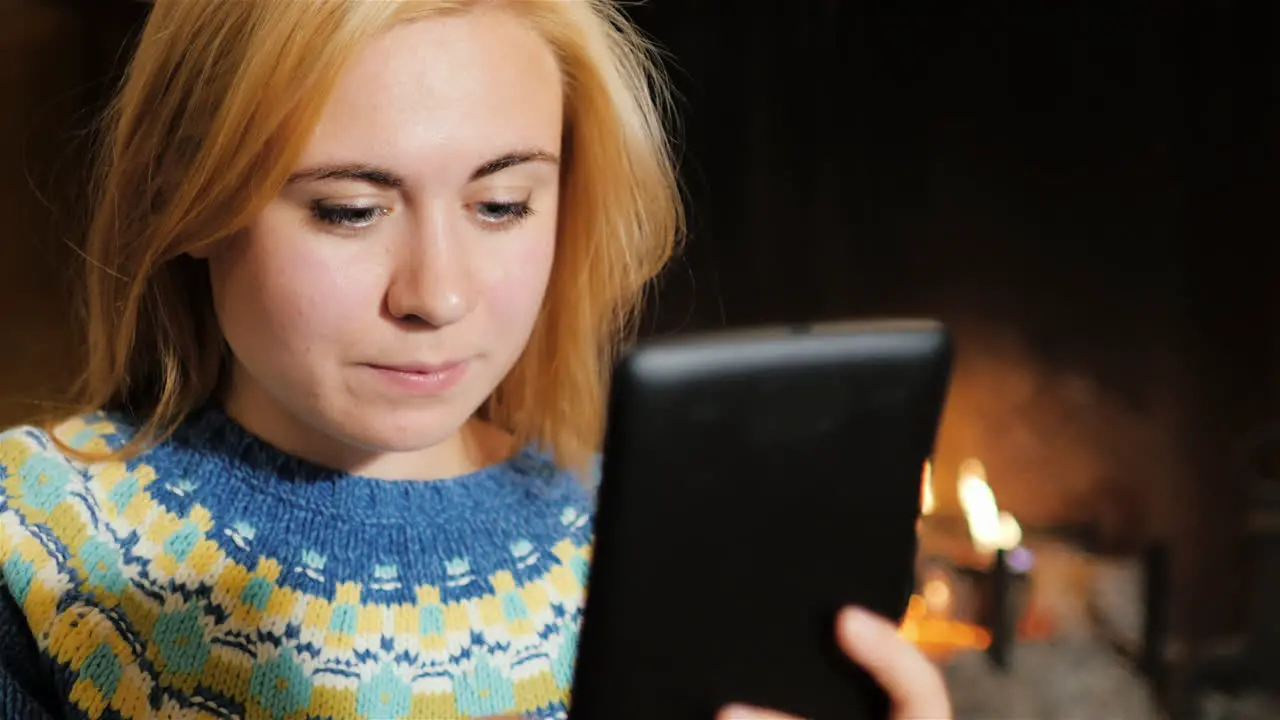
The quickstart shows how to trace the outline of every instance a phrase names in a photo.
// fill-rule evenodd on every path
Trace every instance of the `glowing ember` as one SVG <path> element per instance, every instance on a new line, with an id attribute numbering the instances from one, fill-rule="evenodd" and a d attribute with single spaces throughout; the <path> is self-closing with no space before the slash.
<path id="1" fill-rule="evenodd" d="M 919 595 L 913 595 L 909 602 L 907 611 L 899 630 L 899 635 L 916 646 L 927 656 L 941 660 L 957 652 L 972 650 L 985 650 L 990 646 L 991 636 L 985 629 L 977 625 L 955 620 L 944 613 L 931 613 L 929 600 Z M 949 598 L 950 589 L 942 582 Z"/>
<path id="2" fill-rule="evenodd" d="M 922 596 L 926 603 L 926 608 L 931 615 L 940 615 L 945 614 L 950 610 L 951 590 L 949 585 L 945 580 L 937 579 L 931 579 L 924 586 Z"/>
<path id="3" fill-rule="evenodd" d="M 925 571 L 921 593 L 912 595 L 899 630 L 899 635 L 916 646 L 925 655 L 938 661 L 943 661 L 955 653 L 970 650 L 983 650 L 990 646 L 990 634 L 979 625 L 954 619 L 952 615 L 954 595 L 950 580 L 950 573 L 935 568 Z"/>

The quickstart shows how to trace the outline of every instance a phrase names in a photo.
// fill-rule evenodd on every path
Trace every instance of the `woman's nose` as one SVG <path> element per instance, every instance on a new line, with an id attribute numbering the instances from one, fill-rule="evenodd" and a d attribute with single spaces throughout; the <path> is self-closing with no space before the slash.
<path id="1" fill-rule="evenodd" d="M 387 295 L 387 310 L 397 319 L 440 327 L 456 323 L 468 315 L 474 306 L 473 286 L 467 259 L 442 223 L 434 223 L 424 237 L 414 238 L 397 263 Z"/>

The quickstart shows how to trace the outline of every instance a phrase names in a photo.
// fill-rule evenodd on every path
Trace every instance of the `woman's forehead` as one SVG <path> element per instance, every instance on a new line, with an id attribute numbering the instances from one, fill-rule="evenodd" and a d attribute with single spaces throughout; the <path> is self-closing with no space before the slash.
<path id="1" fill-rule="evenodd" d="M 373 39 L 343 71 L 303 154 L 301 165 L 357 160 L 409 172 L 414 168 L 445 175 L 471 174 L 477 165 L 514 148 L 534 148 L 558 154 L 563 122 L 563 94 L 561 74 L 552 49 L 523 20 L 504 12 L 483 11 L 409 22 Z"/>

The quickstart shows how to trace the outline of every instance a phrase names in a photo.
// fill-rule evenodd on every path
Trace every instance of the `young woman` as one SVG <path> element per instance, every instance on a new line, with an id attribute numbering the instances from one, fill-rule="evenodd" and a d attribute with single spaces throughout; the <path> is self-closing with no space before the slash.
<path id="1" fill-rule="evenodd" d="M 5 717 L 174 718 L 385 718 L 564 717 L 591 538 L 591 472 L 601 430 L 606 373 L 644 287 L 667 259 L 680 227 L 678 192 L 661 116 L 664 88 L 645 43 L 608 0 L 543 1 L 159 0 L 106 125 L 96 213 L 86 241 L 88 345 L 82 412 L 43 427 L 18 427 L 0 435 L 0 706 Z M 948 703 L 936 672 L 883 622 L 851 610 L 837 632 L 843 647 L 888 687 L 903 717 L 945 717 Z"/>

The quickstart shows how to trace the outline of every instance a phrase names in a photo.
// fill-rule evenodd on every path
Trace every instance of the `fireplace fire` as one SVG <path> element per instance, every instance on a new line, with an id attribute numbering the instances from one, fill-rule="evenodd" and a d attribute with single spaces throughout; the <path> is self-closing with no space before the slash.
<path id="1" fill-rule="evenodd" d="M 1023 531 L 1013 514 L 1000 509 L 986 477 L 985 466 L 975 458 L 961 463 L 955 485 L 963 512 L 964 533 L 947 532 L 947 523 L 936 517 L 935 479 L 932 461 L 926 461 L 922 469 L 920 535 L 921 554 L 917 570 L 917 592 L 911 597 L 899 633 L 935 661 L 944 662 L 960 652 L 987 651 L 997 665 L 1005 666 L 1013 638 L 1044 637 L 1049 631 L 1042 617 L 1028 611 L 1029 583 L 1035 555 L 1022 544 Z"/>
<path id="2" fill-rule="evenodd" d="M 917 592 L 911 596 L 900 630 L 900 635 L 914 644 L 928 656 L 939 661 L 944 661 L 957 652 L 989 649 L 992 635 L 989 630 L 965 615 L 964 605 L 957 593 L 960 576 L 953 559 L 941 559 L 925 556 L 917 573 Z M 974 552 L 980 554 L 998 544 L 1001 528 L 989 488 L 984 493 L 973 483 L 986 483 L 972 472 L 961 476 L 962 488 L 969 487 L 970 503 L 965 506 L 974 543 Z M 923 464 L 921 487 L 921 518 L 917 526 L 920 533 L 926 532 L 926 521 L 936 510 L 932 460 Z M 967 466 L 970 471 L 981 469 L 979 464 Z M 983 504 L 989 500 L 990 508 Z"/>

